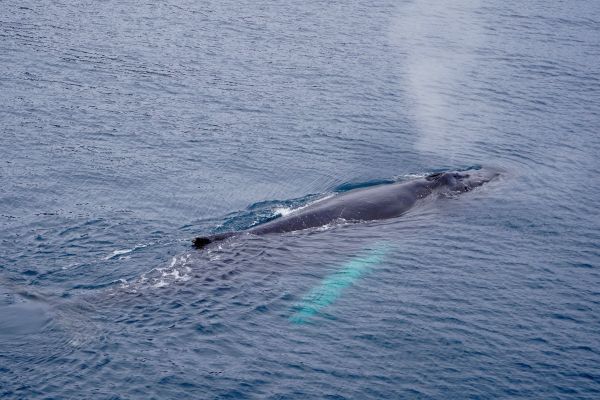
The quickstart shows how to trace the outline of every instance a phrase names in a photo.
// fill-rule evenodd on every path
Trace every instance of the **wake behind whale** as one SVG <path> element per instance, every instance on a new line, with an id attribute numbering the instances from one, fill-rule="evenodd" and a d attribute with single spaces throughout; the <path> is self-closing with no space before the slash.
<path id="1" fill-rule="evenodd" d="M 274 233 L 282 233 L 323 226 L 339 220 L 350 222 L 357 222 L 387 219 L 399 217 L 413 207 L 418 200 L 425 198 L 435 193 L 460 193 L 467 192 L 490 181 L 499 176 L 499 172 L 492 169 L 481 170 L 442 172 L 405 182 L 372 186 L 367 188 L 352 190 L 309 205 L 290 214 L 246 230 L 229 232 L 208 236 L 196 237 L 192 243 L 198 248 L 243 233 L 248 233 L 259 235 Z"/>

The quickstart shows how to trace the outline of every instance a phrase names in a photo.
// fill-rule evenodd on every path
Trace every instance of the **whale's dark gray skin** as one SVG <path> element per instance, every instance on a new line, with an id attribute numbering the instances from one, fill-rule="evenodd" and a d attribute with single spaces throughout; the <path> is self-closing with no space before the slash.
<path id="1" fill-rule="evenodd" d="M 193 242 L 196 247 L 201 248 L 210 243 L 224 239 L 245 232 L 258 235 L 289 232 L 327 225 L 337 220 L 354 221 L 365 221 L 387 219 L 400 216 L 414 206 L 418 199 L 422 199 L 434 193 L 459 193 L 466 192 L 491 180 L 499 175 L 498 171 L 487 169 L 462 172 L 445 172 L 433 174 L 423 178 L 400 183 L 386 184 L 360 189 L 352 190 L 312 204 L 288 215 L 241 232 L 229 232 L 206 237 L 197 237 Z"/>

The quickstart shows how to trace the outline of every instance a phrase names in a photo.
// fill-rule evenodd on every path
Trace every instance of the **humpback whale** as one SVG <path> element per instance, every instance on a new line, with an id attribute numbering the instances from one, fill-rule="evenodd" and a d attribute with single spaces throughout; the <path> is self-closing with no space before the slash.
<path id="1" fill-rule="evenodd" d="M 243 233 L 248 233 L 258 235 L 288 232 L 323 226 L 339 220 L 354 222 L 388 219 L 400 216 L 414 206 L 417 201 L 435 193 L 444 194 L 467 192 L 499 176 L 499 172 L 491 169 L 481 169 L 479 170 L 441 172 L 432 174 L 425 177 L 391 184 L 383 184 L 365 188 L 352 190 L 311 204 L 287 215 L 243 231 L 230 232 L 194 238 L 193 243 L 197 248 L 201 248 L 213 242 L 222 240 Z"/>

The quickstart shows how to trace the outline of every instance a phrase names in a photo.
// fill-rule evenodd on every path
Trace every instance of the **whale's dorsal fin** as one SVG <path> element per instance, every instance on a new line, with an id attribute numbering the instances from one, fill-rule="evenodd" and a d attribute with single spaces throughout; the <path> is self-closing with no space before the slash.
<path id="1" fill-rule="evenodd" d="M 209 244 L 213 241 L 206 237 L 196 237 L 193 241 L 193 243 L 195 247 L 200 249 Z"/>

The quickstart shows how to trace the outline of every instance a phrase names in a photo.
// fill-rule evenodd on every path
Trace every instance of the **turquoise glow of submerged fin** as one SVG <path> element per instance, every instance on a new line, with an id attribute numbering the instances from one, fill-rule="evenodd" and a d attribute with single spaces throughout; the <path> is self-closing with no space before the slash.
<path id="1" fill-rule="evenodd" d="M 324 278 L 319 285 L 310 290 L 294 307 L 294 313 L 289 319 L 292 323 L 301 324 L 305 323 L 310 318 L 320 312 L 320 310 L 334 303 L 341 295 L 345 288 L 352 285 L 355 281 L 369 272 L 373 266 L 380 264 L 383 260 L 389 248 L 385 245 L 377 245 L 376 247 L 352 259 L 345 263 L 335 272 Z"/>

